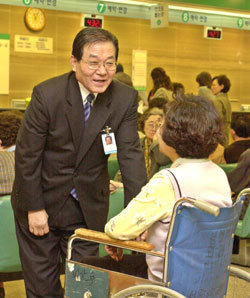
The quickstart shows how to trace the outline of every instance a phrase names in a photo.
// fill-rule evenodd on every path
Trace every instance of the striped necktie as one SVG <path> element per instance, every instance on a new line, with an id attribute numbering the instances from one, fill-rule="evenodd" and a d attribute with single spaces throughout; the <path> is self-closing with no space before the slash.
<path id="1" fill-rule="evenodd" d="M 89 118 L 92 106 L 91 105 L 92 102 L 95 97 L 93 93 L 90 93 L 87 97 L 87 101 L 84 105 L 84 116 L 85 124 L 88 119 Z"/>
<path id="2" fill-rule="evenodd" d="M 90 93 L 87 97 L 87 101 L 84 105 L 84 119 L 85 123 L 86 123 L 90 115 L 92 105 L 91 107 L 91 104 L 92 102 L 95 97 L 93 93 Z M 76 200 L 78 200 L 78 196 L 77 195 L 76 190 L 77 189 L 73 188 L 70 193 Z"/>

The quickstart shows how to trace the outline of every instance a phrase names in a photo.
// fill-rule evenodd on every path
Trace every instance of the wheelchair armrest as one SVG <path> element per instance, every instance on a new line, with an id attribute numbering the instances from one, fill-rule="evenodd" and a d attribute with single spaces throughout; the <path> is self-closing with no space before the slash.
<path id="1" fill-rule="evenodd" d="M 137 250 L 138 249 L 142 250 L 151 251 L 154 247 L 153 243 L 149 243 L 142 241 L 124 240 L 120 240 L 111 238 L 106 234 L 105 233 L 87 229 L 81 228 L 75 230 L 76 237 L 77 236 L 78 236 L 83 239 L 88 240 L 95 242 L 102 243 L 113 246 L 117 246 L 119 247 L 133 249 Z"/>

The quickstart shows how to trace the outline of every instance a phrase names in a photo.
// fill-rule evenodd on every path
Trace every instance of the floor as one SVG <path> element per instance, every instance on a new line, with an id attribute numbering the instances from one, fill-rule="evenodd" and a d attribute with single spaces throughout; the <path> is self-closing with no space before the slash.
<path id="1" fill-rule="evenodd" d="M 230 277 L 229 282 L 227 298 L 250 298 L 250 285 L 245 282 L 241 280 L 239 280 L 233 277 Z M 20 281 L 16 281 L 6 282 L 4 283 L 6 298 L 24 298 L 26 297 L 24 288 L 24 284 L 23 280 L 18 280 Z M 250 273 L 250 267 L 244 267 L 236 266 L 247 271 Z M 61 279 L 62 284 L 64 284 L 64 274 L 63 276 L 62 274 Z"/>

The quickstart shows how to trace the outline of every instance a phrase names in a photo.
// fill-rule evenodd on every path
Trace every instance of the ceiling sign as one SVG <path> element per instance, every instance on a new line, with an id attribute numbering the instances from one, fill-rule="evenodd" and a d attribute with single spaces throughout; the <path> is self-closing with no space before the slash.
<path id="1" fill-rule="evenodd" d="M 168 25 L 168 5 L 166 4 L 164 5 L 157 5 L 152 7 L 151 10 L 151 28 L 158 28 L 167 27 Z"/>
<path id="2" fill-rule="evenodd" d="M 3 4 L 29 7 L 29 6 L 47 9 L 76 12 L 88 14 L 93 14 L 107 16 L 112 16 L 151 20 L 151 24 L 152 28 L 163 27 L 165 21 L 167 25 L 167 18 L 160 17 L 160 13 L 163 12 L 158 9 L 164 5 L 164 16 L 166 11 L 165 4 L 158 5 L 154 3 L 138 4 L 138 1 L 133 4 L 128 4 L 102 1 L 83 0 L 85 1 L 74 0 L 0 0 L 0 4 Z M 239 13 L 233 13 L 218 11 L 209 10 L 209 7 L 203 12 L 196 11 L 202 9 L 171 5 L 168 5 L 168 22 L 182 23 L 185 24 L 199 25 L 224 28 L 230 28 L 250 30 L 250 15 L 247 10 L 245 14 Z M 152 14 L 158 15 L 153 21 Z M 214 2 L 219 0 L 213 0 Z"/>

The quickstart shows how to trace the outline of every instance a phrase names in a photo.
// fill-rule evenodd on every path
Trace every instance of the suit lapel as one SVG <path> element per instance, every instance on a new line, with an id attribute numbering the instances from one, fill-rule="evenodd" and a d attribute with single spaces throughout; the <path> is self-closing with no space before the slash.
<path id="1" fill-rule="evenodd" d="M 96 99 L 92 108 L 91 113 L 86 124 L 84 131 L 83 137 L 80 145 L 76 163 L 76 167 L 77 167 L 91 146 L 94 141 L 96 137 L 100 132 L 103 129 L 104 125 L 110 114 L 109 106 L 110 102 L 110 87 L 103 93 L 98 95 Z"/>
<path id="2" fill-rule="evenodd" d="M 77 81 L 75 78 L 75 73 L 71 73 L 73 74 L 69 77 L 68 93 L 66 105 L 66 115 L 68 120 L 72 135 L 73 143 L 76 151 L 77 153 L 83 136 L 84 128 L 84 112 L 83 103 L 81 95 L 79 86 Z"/>

